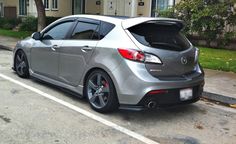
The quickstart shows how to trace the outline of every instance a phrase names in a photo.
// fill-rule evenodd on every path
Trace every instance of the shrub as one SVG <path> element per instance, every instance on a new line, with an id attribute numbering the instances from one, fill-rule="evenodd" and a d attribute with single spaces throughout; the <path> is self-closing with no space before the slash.
<path id="1" fill-rule="evenodd" d="M 207 46 L 209 46 L 211 41 L 224 38 L 223 39 L 223 41 L 219 41 L 218 45 L 227 45 L 230 40 L 234 38 L 235 38 L 234 31 L 228 31 L 226 27 L 229 26 L 231 27 L 236 26 L 236 14 L 235 9 L 233 6 L 235 2 L 236 4 L 236 0 L 229 0 L 222 2 L 222 0 L 182 0 L 173 8 L 163 13 L 160 13 L 161 16 L 164 16 L 177 18 L 183 20 L 186 24 L 185 31 L 187 35 L 190 35 L 194 33 L 198 34 L 198 35 L 206 40 L 209 45 Z"/>
<path id="2" fill-rule="evenodd" d="M 10 30 L 14 28 L 14 25 L 10 23 L 5 23 L 2 27 L 3 29 Z"/>
<path id="3" fill-rule="evenodd" d="M 37 18 L 33 17 L 24 17 L 20 19 L 20 18 L 15 19 L 11 19 L 3 18 L 0 17 L 0 28 L 9 30 L 12 29 L 18 25 L 20 26 L 19 29 L 21 31 L 30 31 L 32 32 L 37 31 L 37 20 L 38 22 Z M 59 19 L 61 17 L 46 17 L 46 25 L 48 25 L 55 21 Z"/>
<path id="4" fill-rule="evenodd" d="M 22 23 L 20 25 L 20 31 L 37 31 L 37 18 L 33 17 L 25 17 L 27 18 L 22 18 Z"/>
<path id="5" fill-rule="evenodd" d="M 57 20 L 61 18 L 59 17 L 46 17 L 46 25 L 48 25 Z"/>
<path id="6" fill-rule="evenodd" d="M 4 18 L 0 18 L 0 28 L 3 28 L 3 25 L 5 25 L 6 21 Z"/>
<path id="7" fill-rule="evenodd" d="M 20 25 L 20 31 L 30 31 L 34 32 L 32 31 L 37 31 L 37 23 L 38 19 L 34 17 L 25 17 L 27 18 L 22 18 L 22 23 Z M 46 17 L 46 26 L 50 24 L 60 18 L 58 17 Z"/>
<path id="8" fill-rule="evenodd" d="M 4 18 L 0 18 L 0 28 L 7 29 L 12 29 L 18 25 L 21 21 L 20 19 L 12 19 Z"/>

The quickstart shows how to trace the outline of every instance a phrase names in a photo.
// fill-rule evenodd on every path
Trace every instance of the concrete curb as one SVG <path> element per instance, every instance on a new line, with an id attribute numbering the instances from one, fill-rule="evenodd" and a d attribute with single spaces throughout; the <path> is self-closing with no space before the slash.
<path id="1" fill-rule="evenodd" d="M 209 92 L 204 91 L 203 94 L 203 96 L 202 97 L 209 100 L 214 101 L 216 101 L 230 106 L 231 105 L 235 105 L 236 103 L 236 98 L 231 97 L 222 95 Z"/>
<path id="2" fill-rule="evenodd" d="M 4 49 L 9 51 L 13 51 L 13 49 L 7 46 L 1 45 L 0 44 L 0 49 Z"/>

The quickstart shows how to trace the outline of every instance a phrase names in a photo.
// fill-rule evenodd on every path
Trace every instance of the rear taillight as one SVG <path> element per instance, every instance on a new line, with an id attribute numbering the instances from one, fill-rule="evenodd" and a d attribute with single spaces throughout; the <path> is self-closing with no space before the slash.
<path id="1" fill-rule="evenodd" d="M 149 63 L 153 63 L 162 64 L 161 60 L 156 56 L 152 54 L 141 52 L 143 51 L 140 51 L 132 49 L 126 49 L 118 48 L 118 50 L 122 57 L 123 57 L 130 60 L 136 61 Z"/>
<path id="2" fill-rule="evenodd" d="M 136 61 L 143 62 L 145 61 L 145 54 L 143 52 L 131 49 L 123 49 L 119 48 L 118 50 L 122 57 L 126 58 L 127 59 Z"/>
<path id="3" fill-rule="evenodd" d="M 168 93 L 168 90 L 154 90 L 149 92 L 148 91 L 148 95 L 150 95 L 163 94 Z"/>

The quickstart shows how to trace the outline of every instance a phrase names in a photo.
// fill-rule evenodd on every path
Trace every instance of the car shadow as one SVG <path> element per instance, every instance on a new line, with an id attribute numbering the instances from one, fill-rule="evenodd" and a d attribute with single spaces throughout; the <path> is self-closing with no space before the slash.
<path id="1" fill-rule="evenodd" d="M 32 81 L 37 84 L 42 85 L 51 89 L 55 91 L 58 91 L 64 95 L 62 96 L 65 96 L 71 99 L 72 100 L 78 101 L 83 103 L 87 103 L 86 98 L 82 98 L 82 96 L 76 93 L 69 90 L 55 85 L 41 80 L 36 78 L 31 78 Z"/>
<path id="2" fill-rule="evenodd" d="M 110 114 L 113 115 L 115 117 L 119 117 L 123 120 L 129 122 L 129 121 L 136 122 L 141 122 L 145 121 L 145 123 L 156 121 L 169 121 L 173 120 L 184 119 L 190 116 L 194 116 L 194 114 L 200 114 L 204 115 L 207 114 L 207 111 L 203 108 L 196 104 L 190 104 L 186 105 L 177 106 L 169 108 L 150 109 L 139 111 L 120 110 L 115 113 Z"/>
<path id="3" fill-rule="evenodd" d="M 192 113 L 207 114 L 207 111 L 196 104 L 188 104 L 186 105 L 182 105 L 173 107 L 165 108 L 150 109 L 138 111 L 130 110 L 124 110 L 120 109 L 114 112 L 110 113 L 103 114 L 103 116 L 108 117 L 112 116 L 112 117 L 128 122 L 141 122 L 145 121 L 146 123 L 155 121 L 169 121 L 175 119 L 183 119 L 188 116 L 194 114 Z M 49 83 L 43 81 L 35 78 L 30 78 L 37 84 L 42 85 L 51 89 L 55 91 L 60 91 L 63 95 L 72 100 L 86 105 L 89 106 L 88 102 L 87 102 L 86 98 L 81 98 L 81 95 L 72 92 L 68 90 Z"/>

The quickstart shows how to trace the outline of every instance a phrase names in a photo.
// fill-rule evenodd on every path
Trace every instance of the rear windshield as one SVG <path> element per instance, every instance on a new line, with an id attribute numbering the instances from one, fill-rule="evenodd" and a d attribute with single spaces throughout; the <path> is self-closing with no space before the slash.
<path id="1" fill-rule="evenodd" d="M 181 35 L 180 29 L 175 25 L 167 25 L 156 23 L 143 23 L 132 27 L 128 29 L 131 33 L 136 39 L 138 41 L 142 44 L 146 46 L 152 47 L 154 48 L 163 49 L 177 51 L 182 51 L 188 49 L 190 46 L 190 44 L 186 38 L 182 33 Z"/>

